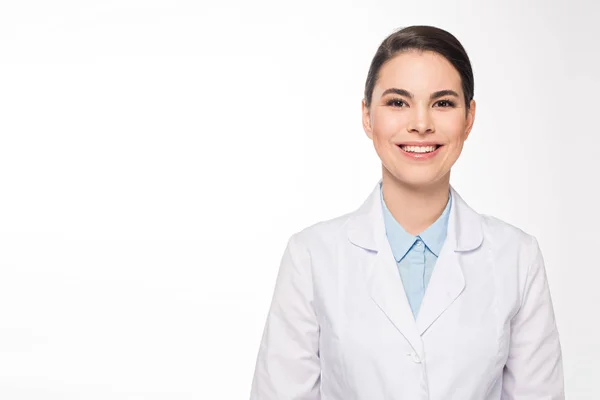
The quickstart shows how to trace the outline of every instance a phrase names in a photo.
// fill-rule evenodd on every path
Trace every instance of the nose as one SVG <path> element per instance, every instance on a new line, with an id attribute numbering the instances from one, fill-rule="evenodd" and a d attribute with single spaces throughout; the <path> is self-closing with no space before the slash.
<path id="1" fill-rule="evenodd" d="M 434 128 L 432 119 L 429 112 L 429 108 L 416 108 L 411 117 L 407 126 L 408 132 L 421 134 L 425 134 L 434 132 Z"/>

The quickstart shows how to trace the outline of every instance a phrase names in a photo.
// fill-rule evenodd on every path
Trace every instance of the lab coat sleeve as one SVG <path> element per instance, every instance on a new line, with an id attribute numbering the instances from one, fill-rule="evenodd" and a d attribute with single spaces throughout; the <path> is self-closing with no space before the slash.
<path id="1" fill-rule="evenodd" d="M 313 305 L 313 288 L 309 250 L 298 240 L 298 234 L 294 234 L 289 240 L 281 260 L 272 300 L 258 353 L 251 390 L 250 400 L 320 400 L 320 364 L 318 347 L 319 337 L 319 327 Z"/>
<path id="2" fill-rule="evenodd" d="M 530 246 L 532 256 L 523 290 L 520 309 L 511 321 L 510 348 L 509 355 L 503 372 L 502 400 L 560 400 L 565 398 L 563 378 L 562 353 L 548 284 L 544 262 L 537 240 L 531 236 L 532 242 Z"/>

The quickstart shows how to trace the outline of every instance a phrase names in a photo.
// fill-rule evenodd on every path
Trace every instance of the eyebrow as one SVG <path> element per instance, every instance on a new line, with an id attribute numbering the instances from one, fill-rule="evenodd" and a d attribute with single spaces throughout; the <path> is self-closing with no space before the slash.
<path id="1" fill-rule="evenodd" d="M 406 97 L 412 99 L 414 98 L 414 95 L 410 92 L 404 89 L 393 88 L 389 88 L 383 92 L 382 97 L 388 94 L 392 93 Z M 431 100 L 441 97 L 446 96 L 452 96 L 459 97 L 458 93 L 452 90 L 447 89 L 438 91 L 431 94 L 430 99 Z"/>

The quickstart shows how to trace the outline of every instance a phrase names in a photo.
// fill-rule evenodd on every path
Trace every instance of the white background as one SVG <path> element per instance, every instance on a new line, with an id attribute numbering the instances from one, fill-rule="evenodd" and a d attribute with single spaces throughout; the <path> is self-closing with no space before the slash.
<path id="1" fill-rule="evenodd" d="M 600 399 L 600 359 L 598 226 L 600 156 L 597 121 L 600 110 L 598 1 L 390 1 L 228 2 L 132 0 L 92 1 L 2 1 L 0 7 L 0 399 L 248 399 L 255 358 L 280 258 L 289 235 L 309 225 L 356 209 L 373 188 L 380 176 L 380 163 L 360 124 L 360 102 L 370 60 L 382 39 L 397 28 L 414 24 L 434 24 L 456 34 L 468 51 L 474 67 L 477 114 L 474 130 L 453 172 L 452 183 L 475 210 L 502 218 L 537 237 L 544 253 L 563 346 L 568 399 Z"/>

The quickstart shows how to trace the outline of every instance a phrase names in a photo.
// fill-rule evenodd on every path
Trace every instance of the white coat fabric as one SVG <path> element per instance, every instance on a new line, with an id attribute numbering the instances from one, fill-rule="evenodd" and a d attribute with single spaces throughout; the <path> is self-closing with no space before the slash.
<path id="1" fill-rule="evenodd" d="M 536 238 L 494 217 L 479 214 L 469 207 L 452 187 L 453 204 L 449 218 L 447 238 L 440 253 L 416 320 L 412 315 L 386 235 L 378 186 L 357 211 L 332 220 L 321 222 L 292 235 L 283 255 L 272 301 L 258 354 L 250 400 L 564 400 L 562 355 L 543 259 Z"/>

